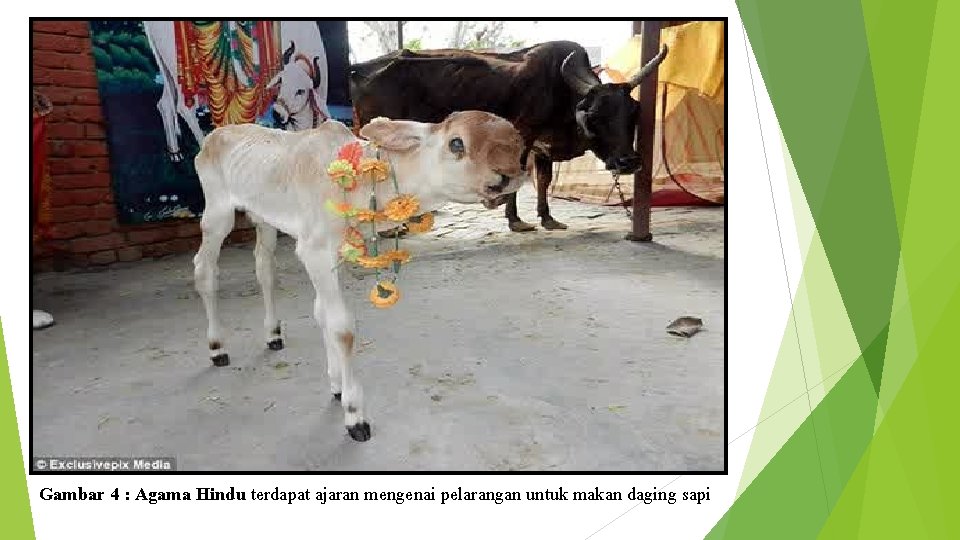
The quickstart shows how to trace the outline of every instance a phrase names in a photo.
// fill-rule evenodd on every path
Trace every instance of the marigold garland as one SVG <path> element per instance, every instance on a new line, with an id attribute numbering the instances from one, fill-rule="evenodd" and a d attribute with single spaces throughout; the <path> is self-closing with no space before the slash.
<path id="1" fill-rule="evenodd" d="M 426 232 L 432 229 L 434 224 L 434 217 L 432 213 L 428 212 L 418 216 L 411 217 L 406 224 L 408 231 L 415 234 L 418 234 Z"/>
<path id="2" fill-rule="evenodd" d="M 384 210 L 384 215 L 392 221 L 399 222 L 405 222 L 415 214 L 419 209 L 419 203 L 417 199 L 410 195 L 399 195 L 388 202 Z"/>
<path id="3" fill-rule="evenodd" d="M 370 178 L 376 182 L 386 181 L 389 176 L 389 166 L 387 162 L 376 159 L 365 158 L 361 161 L 359 169 L 360 173 L 365 175 L 369 174 Z"/>
<path id="4" fill-rule="evenodd" d="M 343 190 L 344 199 L 342 203 L 329 198 L 325 204 L 328 211 L 337 216 L 344 218 L 346 222 L 343 239 L 339 251 L 340 259 L 363 267 L 377 270 L 377 281 L 369 296 L 371 302 L 378 308 L 387 308 L 399 301 L 400 293 L 396 283 L 401 266 L 411 259 L 409 251 L 399 249 L 399 235 L 394 249 L 379 253 L 379 238 L 376 233 L 376 221 L 391 221 L 406 225 L 409 231 L 416 233 L 426 232 L 433 227 L 433 214 L 427 213 L 417 216 L 421 205 L 415 196 L 399 193 L 399 186 L 394 177 L 394 186 L 398 192 L 380 211 L 377 206 L 376 189 L 371 192 L 370 209 L 356 208 L 346 201 L 347 193 L 355 190 L 361 180 L 371 180 L 374 184 L 390 179 L 391 169 L 387 162 L 379 159 L 379 151 L 376 159 L 363 157 L 363 149 L 358 140 L 343 146 L 338 152 L 337 157 L 327 168 L 328 177 Z M 368 246 L 361 231 L 350 223 L 352 218 L 358 222 L 371 224 L 371 239 L 373 243 Z M 395 277 L 391 280 L 380 279 L 380 271 L 392 267 Z"/>
<path id="5" fill-rule="evenodd" d="M 378 308 L 386 308 L 392 306 L 399 300 L 400 293 L 394 282 L 386 280 L 381 280 L 372 288 L 369 297 L 374 306 Z"/>

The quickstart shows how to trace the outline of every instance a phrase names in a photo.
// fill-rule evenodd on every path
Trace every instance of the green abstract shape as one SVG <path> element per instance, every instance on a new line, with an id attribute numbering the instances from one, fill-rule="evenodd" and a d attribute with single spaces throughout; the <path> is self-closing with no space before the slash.
<path id="1" fill-rule="evenodd" d="M 4 485 L 0 495 L 0 520 L 3 524 L 5 538 L 30 539 L 35 538 L 22 451 L 13 398 L 9 366 L 7 360 L 3 338 L 2 326 L 0 328 L 0 364 L 5 375 L 0 378 L 0 405 L 3 439 L 3 443 L 0 458 L 4 475 Z"/>

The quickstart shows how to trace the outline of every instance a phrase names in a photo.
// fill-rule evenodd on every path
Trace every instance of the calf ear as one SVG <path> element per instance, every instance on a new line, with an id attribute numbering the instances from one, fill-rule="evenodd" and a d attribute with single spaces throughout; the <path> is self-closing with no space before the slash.
<path id="1" fill-rule="evenodd" d="M 407 121 L 395 121 L 383 119 L 376 119 L 360 129 L 360 135 L 367 138 L 376 144 L 389 151 L 402 152 L 409 152 L 419 147 L 423 138 L 423 126 L 419 123 Z"/>

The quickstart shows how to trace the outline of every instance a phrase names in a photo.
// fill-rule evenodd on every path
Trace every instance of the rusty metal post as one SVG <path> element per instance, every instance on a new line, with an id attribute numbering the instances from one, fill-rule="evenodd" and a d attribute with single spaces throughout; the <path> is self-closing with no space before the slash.
<path id="1" fill-rule="evenodd" d="M 636 140 L 637 150 L 641 160 L 640 168 L 634 175 L 632 231 L 626 236 L 626 240 L 645 242 L 652 241 L 652 235 L 650 231 L 653 155 L 658 79 L 656 69 L 639 84 L 639 98 L 640 106 L 638 118 Z M 660 47 L 660 31 L 663 23 L 659 21 L 633 21 L 633 34 L 642 34 L 640 65 L 644 65 L 656 56 Z"/>

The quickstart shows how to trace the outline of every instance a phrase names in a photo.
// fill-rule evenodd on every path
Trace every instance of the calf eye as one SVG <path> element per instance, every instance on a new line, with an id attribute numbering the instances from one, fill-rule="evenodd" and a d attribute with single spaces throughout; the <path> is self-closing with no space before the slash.
<path id="1" fill-rule="evenodd" d="M 465 146 L 461 138 L 457 137 L 451 140 L 449 144 L 449 148 L 452 153 L 459 155 L 465 153 Z"/>
<path id="2" fill-rule="evenodd" d="M 305 90 L 303 89 L 298 89 L 295 93 L 295 95 L 299 96 L 304 94 L 305 92 Z"/>

